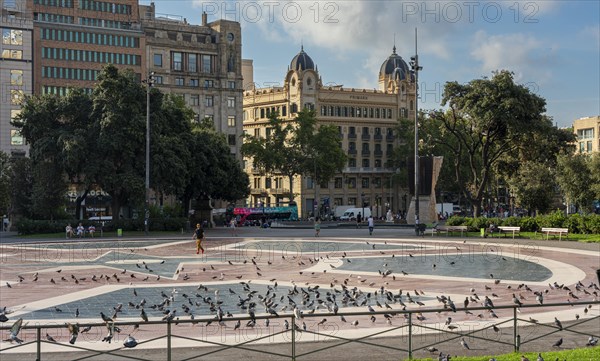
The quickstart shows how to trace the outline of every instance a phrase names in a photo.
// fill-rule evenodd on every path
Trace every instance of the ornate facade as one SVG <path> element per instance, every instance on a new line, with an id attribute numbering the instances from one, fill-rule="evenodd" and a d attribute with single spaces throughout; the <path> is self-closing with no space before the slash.
<path id="1" fill-rule="evenodd" d="M 297 176 L 293 181 L 292 191 L 298 204 L 300 216 L 304 218 L 312 216 L 318 207 L 321 214 L 333 213 L 337 206 L 348 205 L 371 208 L 373 216 L 382 217 L 390 207 L 394 212 L 407 210 L 410 200 L 405 185 L 396 184 L 390 179 L 395 171 L 390 161 L 398 141 L 395 133 L 398 118 L 414 118 L 415 85 L 413 76 L 406 62 L 397 54 L 395 46 L 392 53 L 383 63 L 378 76 L 379 89 L 366 89 L 348 88 L 338 84 L 324 84 L 314 61 L 303 49 L 293 58 L 281 86 L 266 88 L 247 87 L 244 93 L 243 111 L 243 127 L 246 134 L 264 137 L 268 136 L 268 115 L 276 110 L 282 119 L 292 122 L 300 109 L 307 108 L 315 110 L 319 122 L 336 125 L 339 130 L 340 144 L 349 157 L 346 167 L 327 184 L 316 185 L 309 176 Z M 287 178 L 277 174 L 261 175 L 252 165 L 252 159 L 246 159 L 244 168 L 250 177 L 251 194 L 247 200 L 248 206 L 277 205 L 289 202 L 290 185 Z M 251 66 L 246 66 L 244 79 L 250 76 Z"/>

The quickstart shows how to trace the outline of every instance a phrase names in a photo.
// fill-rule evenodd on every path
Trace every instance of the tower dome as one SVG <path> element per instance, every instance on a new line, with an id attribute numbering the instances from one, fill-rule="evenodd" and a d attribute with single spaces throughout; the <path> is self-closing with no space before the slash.
<path id="1" fill-rule="evenodd" d="M 314 63 L 310 56 L 305 52 L 304 53 L 303 45 L 300 52 L 292 59 L 290 66 L 290 70 L 305 70 L 309 69 L 314 70 L 315 68 Z"/>
<path id="2" fill-rule="evenodd" d="M 397 77 L 401 80 L 406 79 L 410 77 L 410 69 L 407 63 L 396 52 L 396 46 L 393 47 L 393 52 L 383 63 L 380 69 L 379 77 L 393 76 Z"/>

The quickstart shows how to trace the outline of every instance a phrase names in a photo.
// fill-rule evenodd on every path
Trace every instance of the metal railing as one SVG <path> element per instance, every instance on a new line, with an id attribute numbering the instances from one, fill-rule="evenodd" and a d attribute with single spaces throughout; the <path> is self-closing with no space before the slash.
<path id="1" fill-rule="evenodd" d="M 458 308 L 454 311 L 448 308 L 428 308 L 405 310 L 393 310 L 369 312 L 348 312 L 303 314 L 302 319 L 334 317 L 353 317 L 386 315 L 391 316 L 402 315 L 406 321 L 402 326 L 390 326 L 384 330 L 379 329 L 371 333 L 355 338 L 345 337 L 335 334 L 301 329 L 296 323 L 297 319 L 292 313 L 278 316 L 264 315 L 256 316 L 253 320 L 289 320 L 289 328 L 259 336 L 243 342 L 233 343 L 216 342 L 212 340 L 174 334 L 172 326 L 191 324 L 210 324 L 217 321 L 214 316 L 191 319 L 164 321 L 159 320 L 146 322 L 134 321 L 113 322 L 118 327 L 149 325 L 161 325 L 166 327 L 166 334 L 137 342 L 139 346 L 166 338 L 166 361 L 172 361 L 174 347 L 171 342 L 175 339 L 187 340 L 192 344 L 202 344 L 219 347 L 215 349 L 196 351 L 192 357 L 178 359 L 182 361 L 198 359 L 231 349 L 254 352 L 295 360 L 314 354 L 352 343 L 382 348 L 407 354 L 409 359 L 413 359 L 415 352 L 443 343 L 466 337 L 512 347 L 515 352 L 519 352 L 521 346 L 559 332 L 569 332 L 580 335 L 600 338 L 600 329 L 595 328 L 595 334 L 579 331 L 573 328 L 600 318 L 599 314 L 572 321 L 562 320 L 573 323 L 560 327 L 555 325 L 518 317 L 519 309 L 572 307 L 576 306 L 599 305 L 600 301 L 587 301 L 585 302 L 551 303 L 542 305 L 535 304 L 518 306 L 514 305 L 497 306 L 493 308 L 487 307 L 476 307 Z M 440 313 L 454 313 L 469 311 L 492 311 L 512 310 L 512 317 L 464 332 L 435 327 L 431 323 L 427 324 L 416 322 L 423 314 Z M 36 345 L 36 361 L 43 360 L 42 344 L 59 345 L 68 349 L 89 352 L 93 355 L 76 356 L 72 360 L 83 360 L 102 355 L 111 355 L 133 360 L 147 360 L 137 356 L 117 352 L 124 350 L 124 346 L 108 350 L 101 350 L 79 346 L 65 342 L 53 342 L 42 338 L 42 330 L 60 329 L 65 330 L 66 324 L 47 324 L 23 325 L 20 331 L 35 330 L 35 339 L 0 349 L 0 359 L 8 351 L 34 344 Z M 279 344 L 289 343 L 290 353 L 284 353 L 247 347 L 251 344 L 281 335 L 289 335 L 289 340 Z M 511 322 L 513 331 L 512 342 L 503 341 L 476 335 L 476 334 Z M 340 342 L 319 347 L 321 343 L 317 343 L 317 348 L 304 352 L 297 351 L 300 333 Z M 434 333 L 450 335 L 448 339 L 415 347 L 413 339 L 419 335 L 417 329 L 427 330 Z M 407 331 L 406 347 L 383 345 L 368 340 L 376 337 L 399 337 L 395 331 Z M 546 333 L 527 339 L 521 338 L 520 329 L 533 325 L 549 329 Z M 226 322 L 249 321 L 251 317 L 227 317 L 222 320 Z M 99 327 L 106 328 L 106 323 L 81 323 L 79 328 L 90 327 Z M 0 327 L 0 332 L 10 330 L 11 325 Z M 525 326 L 518 324 L 523 322 Z"/>

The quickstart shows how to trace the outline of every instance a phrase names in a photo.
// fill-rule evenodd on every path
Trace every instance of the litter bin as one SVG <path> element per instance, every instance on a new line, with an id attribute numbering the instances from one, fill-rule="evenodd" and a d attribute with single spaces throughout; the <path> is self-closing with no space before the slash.
<path id="1" fill-rule="evenodd" d="M 485 238 L 485 228 L 480 228 L 480 234 L 482 238 Z"/>
<path id="2" fill-rule="evenodd" d="M 120 228 L 118 229 L 117 230 L 117 235 L 118 237 L 122 237 L 123 233 L 122 229 Z"/>

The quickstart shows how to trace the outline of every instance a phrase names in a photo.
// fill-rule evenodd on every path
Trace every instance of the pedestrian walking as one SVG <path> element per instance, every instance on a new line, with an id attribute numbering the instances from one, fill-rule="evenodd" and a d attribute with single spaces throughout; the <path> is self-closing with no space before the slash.
<path id="1" fill-rule="evenodd" d="M 319 237 L 321 227 L 321 223 L 320 218 L 317 217 L 315 221 L 314 227 L 315 231 L 315 237 Z"/>
<path id="2" fill-rule="evenodd" d="M 230 219 L 230 224 L 231 232 L 232 236 L 237 236 L 236 225 L 236 218 L 234 217 L 232 217 L 231 221 Z"/>
<path id="3" fill-rule="evenodd" d="M 374 220 L 371 214 L 368 218 L 368 223 L 369 235 L 372 235 L 374 228 Z"/>
<path id="4" fill-rule="evenodd" d="M 203 243 L 205 237 L 204 233 L 204 229 L 202 227 L 200 223 L 198 223 L 195 230 L 193 235 L 193 239 L 195 239 L 196 243 L 196 247 L 197 251 L 196 254 L 199 254 L 201 250 L 203 255 L 204 253 L 204 249 L 202 246 L 202 241 Z"/>
<path id="5" fill-rule="evenodd" d="M 360 228 L 360 225 L 362 221 L 362 214 L 359 212 L 356 217 L 356 227 L 357 229 Z"/>

